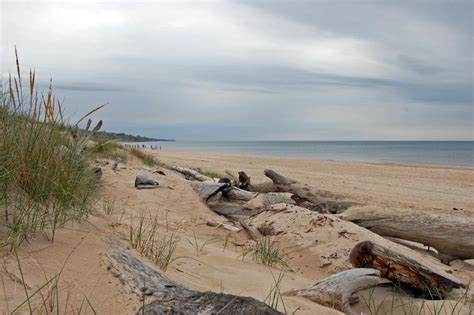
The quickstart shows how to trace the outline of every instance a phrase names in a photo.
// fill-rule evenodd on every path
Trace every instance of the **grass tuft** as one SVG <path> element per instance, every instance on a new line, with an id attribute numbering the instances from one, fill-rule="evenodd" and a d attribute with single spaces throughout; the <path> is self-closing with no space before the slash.
<path id="1" fill-rule="evenodd" d="M 282 267 L 288 267 L 287 263 L 284 258 L 284 255 L 281 249 L 275 240 L 269 237 L 262 237 L 256 242 L 255 247 L 253 251 L 253 256 L 256 261 L 268 266 L 272 267 L 276 265 L 280 265 Z"/>
<path id="2" fill-rule="evenodd" d="M 1 226 L 0 233 L 5 235 L 3 244 L 13 249 L 17 247 L 35 233 L 43 232 L 53 241 L 56 229 L 73 220 L 80 220 L 87 216 L 91 209 L 89 206 L 98 182 L 88 162 L 90 157 L 82 150 L 83 144 L 88 140 L 87 133 L 74 127 L 69 126 L 64 119 L 62 105 L 55 95 L 51 84 L 46 92 L 38 91 L 35 85 L 35 70 L 30 70 L 28 89 L 22 89 L 19 61 L 17 56 L 17 77 L 10 76 L 7 86 L 2 85 L 2 96 L 0 107 L 0 209 L 5 213 L 0 222 Z M 101 127 L 100 121 L 94 130 Z M 92 124 L 89 119 L 86 125 Z"/>
<path id="3" fill-rule="evenodd" d="M 157 218 L 155 217 L 147 219 L 143 216 L 139 218 L 138 223 L 130 226 L 129 240 L 133 248 L 137 250 L 141 255 L 151 260 L 161 268 L 165 272 L 172 261 L 174 261 L 174 253 L 180 240 L 177 231 L 160 235 L 159 226 Z"/>

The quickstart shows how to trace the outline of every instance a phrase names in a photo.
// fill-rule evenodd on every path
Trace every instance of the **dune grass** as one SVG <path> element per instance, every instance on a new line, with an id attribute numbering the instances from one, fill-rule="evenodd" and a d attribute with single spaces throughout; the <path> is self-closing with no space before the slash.
<path id="1" fill-rule="evenodd" d="M 177 231 L 165 233 L 161 233 L 157 217 L 146 218 L 145 216 L 141 216 L 136 224 L 131 223 L 129 236 L 129 240 L 133 248 L 137 250 L 141 255 L 151 260 L 164 271 L 166 271 L 168 267 L 174 260 L 174 253 L 180 240 Z"/>
<path id="2" fill-rule="evenodd" d="M 130 154 L 140 159 L 145 165 L 153 167 L 155 166 L 159 166 L 165 169 L 170 169 L 172 168 L 168 165 L 154 158 L 152 155 L 148 154 L 141 149 L 137 148 L 132 148 L 130 149 L 129 150 Z"/>
<path id="3" fill-rule="evenodd" d="M 262 237 L 256 242 L 255 247 L 253 251 L 253 256 L 256 261 L 268 266 L 271 267 L 278 265 L 285 268 L 288 266 L 286 261 L 285 261 L 283 252 L 275 240 L 269 237 Z"/>
<path id="4" fill-rule="evenodd" d="M 64 119 L 62 105 L 55 96 L 51 84 L 46 92 L 38 91 L 36 87 L 35 72 L 30 70 L 27 90 L 23 88 L 20 67 L 17 56 L 17 72 L 14 78 L 10 77 L 7 86 L 2 85 L 2 97 L 0 109 L 0 208 L 4 214 L 0 222 L 2 224 L 0 232 L 6 234 L 3 246 L 17 247 L 35 233 L 42 232 L 53 240 L 57 228 L 72 220 L 80 220 L 88 215 L 90 209 L 89 204 L 98 183 L 88 162 L 88 156 L 80 149 L 84 143 L 81 131 L 68 125 Z"/>

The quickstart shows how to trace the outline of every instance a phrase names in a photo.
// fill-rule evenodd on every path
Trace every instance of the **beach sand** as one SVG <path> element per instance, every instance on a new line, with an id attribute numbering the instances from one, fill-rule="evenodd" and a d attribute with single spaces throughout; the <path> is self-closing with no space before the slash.
<path id="1" fill-rule="evenodd" d="M 223 220 L 207 207 L 181 175 L 165 169 L 166 176 L 153 173 L 133 156 L 127 164 L 120 164 L 115 172 L 109 165 L 103 165 L 103 186 L 100 192 L 101 199 L 87 221 L 60 230 L 53 244 L 39 235 L 19 249 L 25 281 L 31 288 L 39 287 L 64 267 L 59 282 L 61 307 L 78 308 L 85 296 L 98 314 L 129 314 L 137 311 L 141 304 L 137 295 L 126 290 L 107 268 L 108 264 L 103 254 L 110 251 L 107 239 L 117 239 L 126 244 L 130 224 L 141 216 L 156 216 L 163 230 L 178 230 L 180 241 L 174 260 L 165 273 L 171 279 L 195 290 L 221 292 L 253 297 L 268 302 L 268 295 L 280 271 L 263 265 L 244 255 L 242 245 L 250 239 L 243 231 L 230 235 L 221 229 L 207 226 L 205 221 L 210 218 Z M 223 172 L 245 170 L 256 183 L 265 180 L 263 170 L 269 168 L 312 186 L 345 194 L 362 203 L 393 207 L 401 207 L 474 216 L 474 168 L 424 165 L 402 165 L 296 159 L 160 150 L 146 150 L 165 164 L 200 168 L 205 171 Z M 358 241 L 377 237 L 348 222 L 336 222 L 334 229 L 324 225 L 320 230 L 306 236 L 300 231 L 294 231 L 303 241 L 296 243 L 288 238 L 280 240 L 292 271 L 285 273 L 280 292 L 308 287 L 316 281 L 340 270 L 349 268 L 348 251 Z M 4 300 L 0 302 L 1 313 L 9 311 L 26 299 L 21 285 L 23 281 L 15 257 L 3 249 L 2 295 Z M 278 309 L 289 314 L 338 314 L 338 311 L 322 306 L 302 297 L 284 297 L 284 303 L 278 303 Z M 135 175 L 145 174 L 156 179 L 163 188 L 148 190 L 136 190 L 133 186 Z M 441 266 L 467 282 L 474 279 L 474 272 L 466 266 Z M 338 227 L 354 232 L 349 238 L 336 238 Z M 109 216 L 102 213 L 106 204 L 114 210 Z M 426 259 L 441 265 L 426 253 Z M 40 296 L 36 295 L 33 300 L 39 302 Z M 64 301 L 69 293 L 68 302 Z M 87 313 L 93 313 L 89 307 Z"/>

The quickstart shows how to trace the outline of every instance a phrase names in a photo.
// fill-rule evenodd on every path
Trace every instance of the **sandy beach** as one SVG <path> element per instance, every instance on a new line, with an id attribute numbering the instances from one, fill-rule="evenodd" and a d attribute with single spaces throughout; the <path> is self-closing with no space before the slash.
<path id="1" fill-rule="evenodd" d="M 376 163 L 348 161 L 326 161 L 313 159 L 282 158 L 189 151 L 149 150 L 149 152 L 167 164 L 201 168 L 206 171 L 213 171 L 225 174 L 225 170 L 230 170 L 235 173 L 242 170 L 246 172 L 257 181 L 263 181 L 265 177 L 262 170 L 270 168 L 287 175 L 297 180 L 319 188 L 346 194 L 361 202 L 396 207 L 402 207 L 435 211 L 453 211 L 453 207 L 464 214 L 474 215 L 474 167 L 409 164 Z"/>
<path id="2" fill-rule="evenodd" d="M 108 240 L 115 239 L 127 244 L 129 231 L 139 217 L 157 218 L 163 234 L 176 230 L 180 240 L 173 260 L 164 275 L 192 290 L 222 292 L 252 297 L 269 303 L 269 295 L 281 270 L 263 265 L 245 255 L 245 247 L 250 238 L 242 231 L 234 234 L 205 224 L 208 219 L 223 220 L 220 216 L 210 210 L 181 175 L 164 169 L 166 176 L 155 174 L 137 158 L 131 156 L 129 161 L 112 171 L 110 164 L 100 161 L 103 171 L 100 198 L 92 215 L 84 222 L 71 225 L 59 231 L 55 242 L 51 243 L 39 236 L 18 250 L 26 282 L 30 288 L 40 286 L 64 266 L 59 283 L 61 303 L 78 306 L 85 296 L 98 314 L 129 314 L 137 311 L 142 303 L 134 290 L 122 284 L 110 271 L 110 266 L 105 256 L 111 249 Z M 178 165 L 221 173 L 244 170 L 256 181 L 264 181 L 263 170 L 269 168 L 315 187 L 346 194 L 358 202 L 396 208 L 406 208 L 474 216 L 474 168 L 424 165 L 402 165 L 293 159 L 146 149 L 146 153 L 171 166 Z M 335 273 L 350 268 L 348 255 L 354 244 L 362 240 L 388 241 L 355 225 L 336 218 L 316 214 L 318 219 L 328 220 L 329 224 L 322 223 L 313 231 L 304 231 L 312 213 L 291 208 L 272 219 L 288 232 L 278 241 L 285 254 L 290 269 L 284 275 L 280 288 L 281 292 L 308 287 L 316 281 Z M 10 311 L 25 298 L 20 285 L 23 281 L 14 256 L 5 254 L 3 264 L 3 282 L 5 299 L 2 304 L 2 312 Z M 275 308 L 288 314 L 338 314 L 337 310 L 323 306 L 303 297 L 287 296 Z M 454 262 L 451 267 L 443 265 L 422 249 L 424 259 L 446 270 L 466 282 L 472 281 L 474 274 L 473 267 L 468 263 Z M 133 187 L 135 176 L 145 174 L 156 179 L 162 188 L 150 190 L 138 190 Z M 377 303 L 389 303 L 383 299 L 391 294 L 382 288 L 377 290 L 374 298 Z M 440 301 L 415 300 L 414 305 L 438 305 Z M 469 308 L 463 305 L 460 314 L 469 313 Z M 359 294 L 368 296 L 371 291 L 365 290 Z M 403 309 L 398 309 L 394 314 L 404 314 Z M 104 207 L 109 207 L 110 213 L 104 214 Z M 363 310 L 365 306 L 360 302 L 358 307 Z M 150 266 L 154 264 L 142 257 Z M 41 297 L 35 296 L 33 300 L 38 301 Z"/>

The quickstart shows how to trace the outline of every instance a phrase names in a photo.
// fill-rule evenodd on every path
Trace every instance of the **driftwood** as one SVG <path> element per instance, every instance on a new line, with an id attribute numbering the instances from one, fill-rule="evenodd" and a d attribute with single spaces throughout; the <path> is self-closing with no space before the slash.
<path id="1" fill-rule="evenodd" d="M 445 263 L 457 259 L 474 259 L 474 217 L 445 214 L 440 214 L 429 212 L 418 211 L 407 209 L 385 209 L 378 207 L 362 207 L 360 208 L 352 208 L 340 215 L 342 219 L 353 222 L 382 236 L 393 237 L 416 242 L 424 244 L 432 247 L 438 251 L 440 259 Z"/>
<path id="2" fill-rule="evenodd" d="M 260 183 L 252 183 L 250 178 L 244 171 L 240 171 L 239 173 L 238 182 L 238 187 L 245 190 L 253 192 L 264 193 L 274 192 L 277 191 L 277 187 L 270 181 L 268 181 Z"/>
<path id="3" fill-rule="evenodd" d="M 234 200 L 246 201 L 250 201 L 258 195 L 255 193 L 251 192 L 235 187 L 232 186 L 227 190 L 223 192 L 223 194 L 226 198 Z"/>
<path id="4" fill-rule="evenodd" d="M 264 173 L 267 177 L 271 179 L 276 188 L 276 191 L 293 193 L 302 199 L 311 202 L 315 206 L 313 210 L 320 210 L 317 212 L 328 213 L 337 213 L 345 210 L 352 206 L 358 204 L 348 199 L 346 196 L 328 191 L 317 189 L 307 185 L 299 183 L 296 181 L 283 176 L 272 170 L 267 169 Z"/>
<path id="5" fill-rule="evenodd" d="M 148 176 L 142 175 L 138 175 L 140 176 L 136 176 L 135 183 L 135 187 L 138 189 L 149 189 L 158 188 L 159 184 L 156 180 L 146 177 Z"/>
<path id="6" fill-rule="evenodd" d="M 209 181 L 213 181 L 213 179 L 200 173 L 196 171 L 191 169 L 178 166 L 177 166 L 172 169 L 184 175 L 187 179 L 191 179 L 196 180 L 202 182 Z"/>
<path id="7" fill-rule="evenodd" d="M 145 297 L 150 302 L 138 310 L 137 314 L 215 314 L 219 313 L 226 314 L 283 314 L 278 311 L 261 302 L 250 297 L 244 297 L 228 294 L 209 292 L 202 292 L 191 290 L 169 279 L 160 273 L 146 265 L 140 260 L 128 252 L 124 247 L 115 245 L 115 251 L 104 254 L 109 263 L 108 269 L 120 282 L 126 290 L 137 295 L 137 298 Z"/>
<path id="8" fill-rule="evenodd" d="M 271 205 L 282 203 L 289 204 L 295 204 L 295 202 L 288 194 L 276 193 L 262 193 L 264 194 L 259 194 L 252 199 L 247 202 L 242 206 L 246 209 L 261 210 Z"/>
<path id="9" fill-rule="evenodd" d="M 454 288 L 464 287 L 463 283 L 455 277 L 418 256 L 417 253 L 407 248 L 403 253 L 370 241 L 363 241 L 354 246 L 350 254 L 350 261 L 354 267 L 374 268 L 381 272 L 381 276 L 390 280 L 396 284 L 406 285 L 416 288 L 433 296 L 443 297 Z"/>
<path id="10" fill-rule="evenodd" d="M 381 280 L 379 271 L 371 268 L 356 268 L 337 273 L 317 282 L 310 287 L 305 289 L 292 291 L 284 293 L 282 295 L 299 296 L 303 296 L 317 303 L 343 311 L 349 314 L 355 314 L 350 305 L 358 302 L 358 298 L 353 296 L 354 293 L 374 286 L 380 283 Z"/>
<path id="11" fill-rule="evenodd" d="M 211 181 L 199 182 L 201 181 L 191 181 L 191 186 L 196 193 L 204 200 L 207 201 L 212 197 L 216 195 L 220 192 L 228 187 L 229 186 L 225 183 L 218 183 Z"/>

